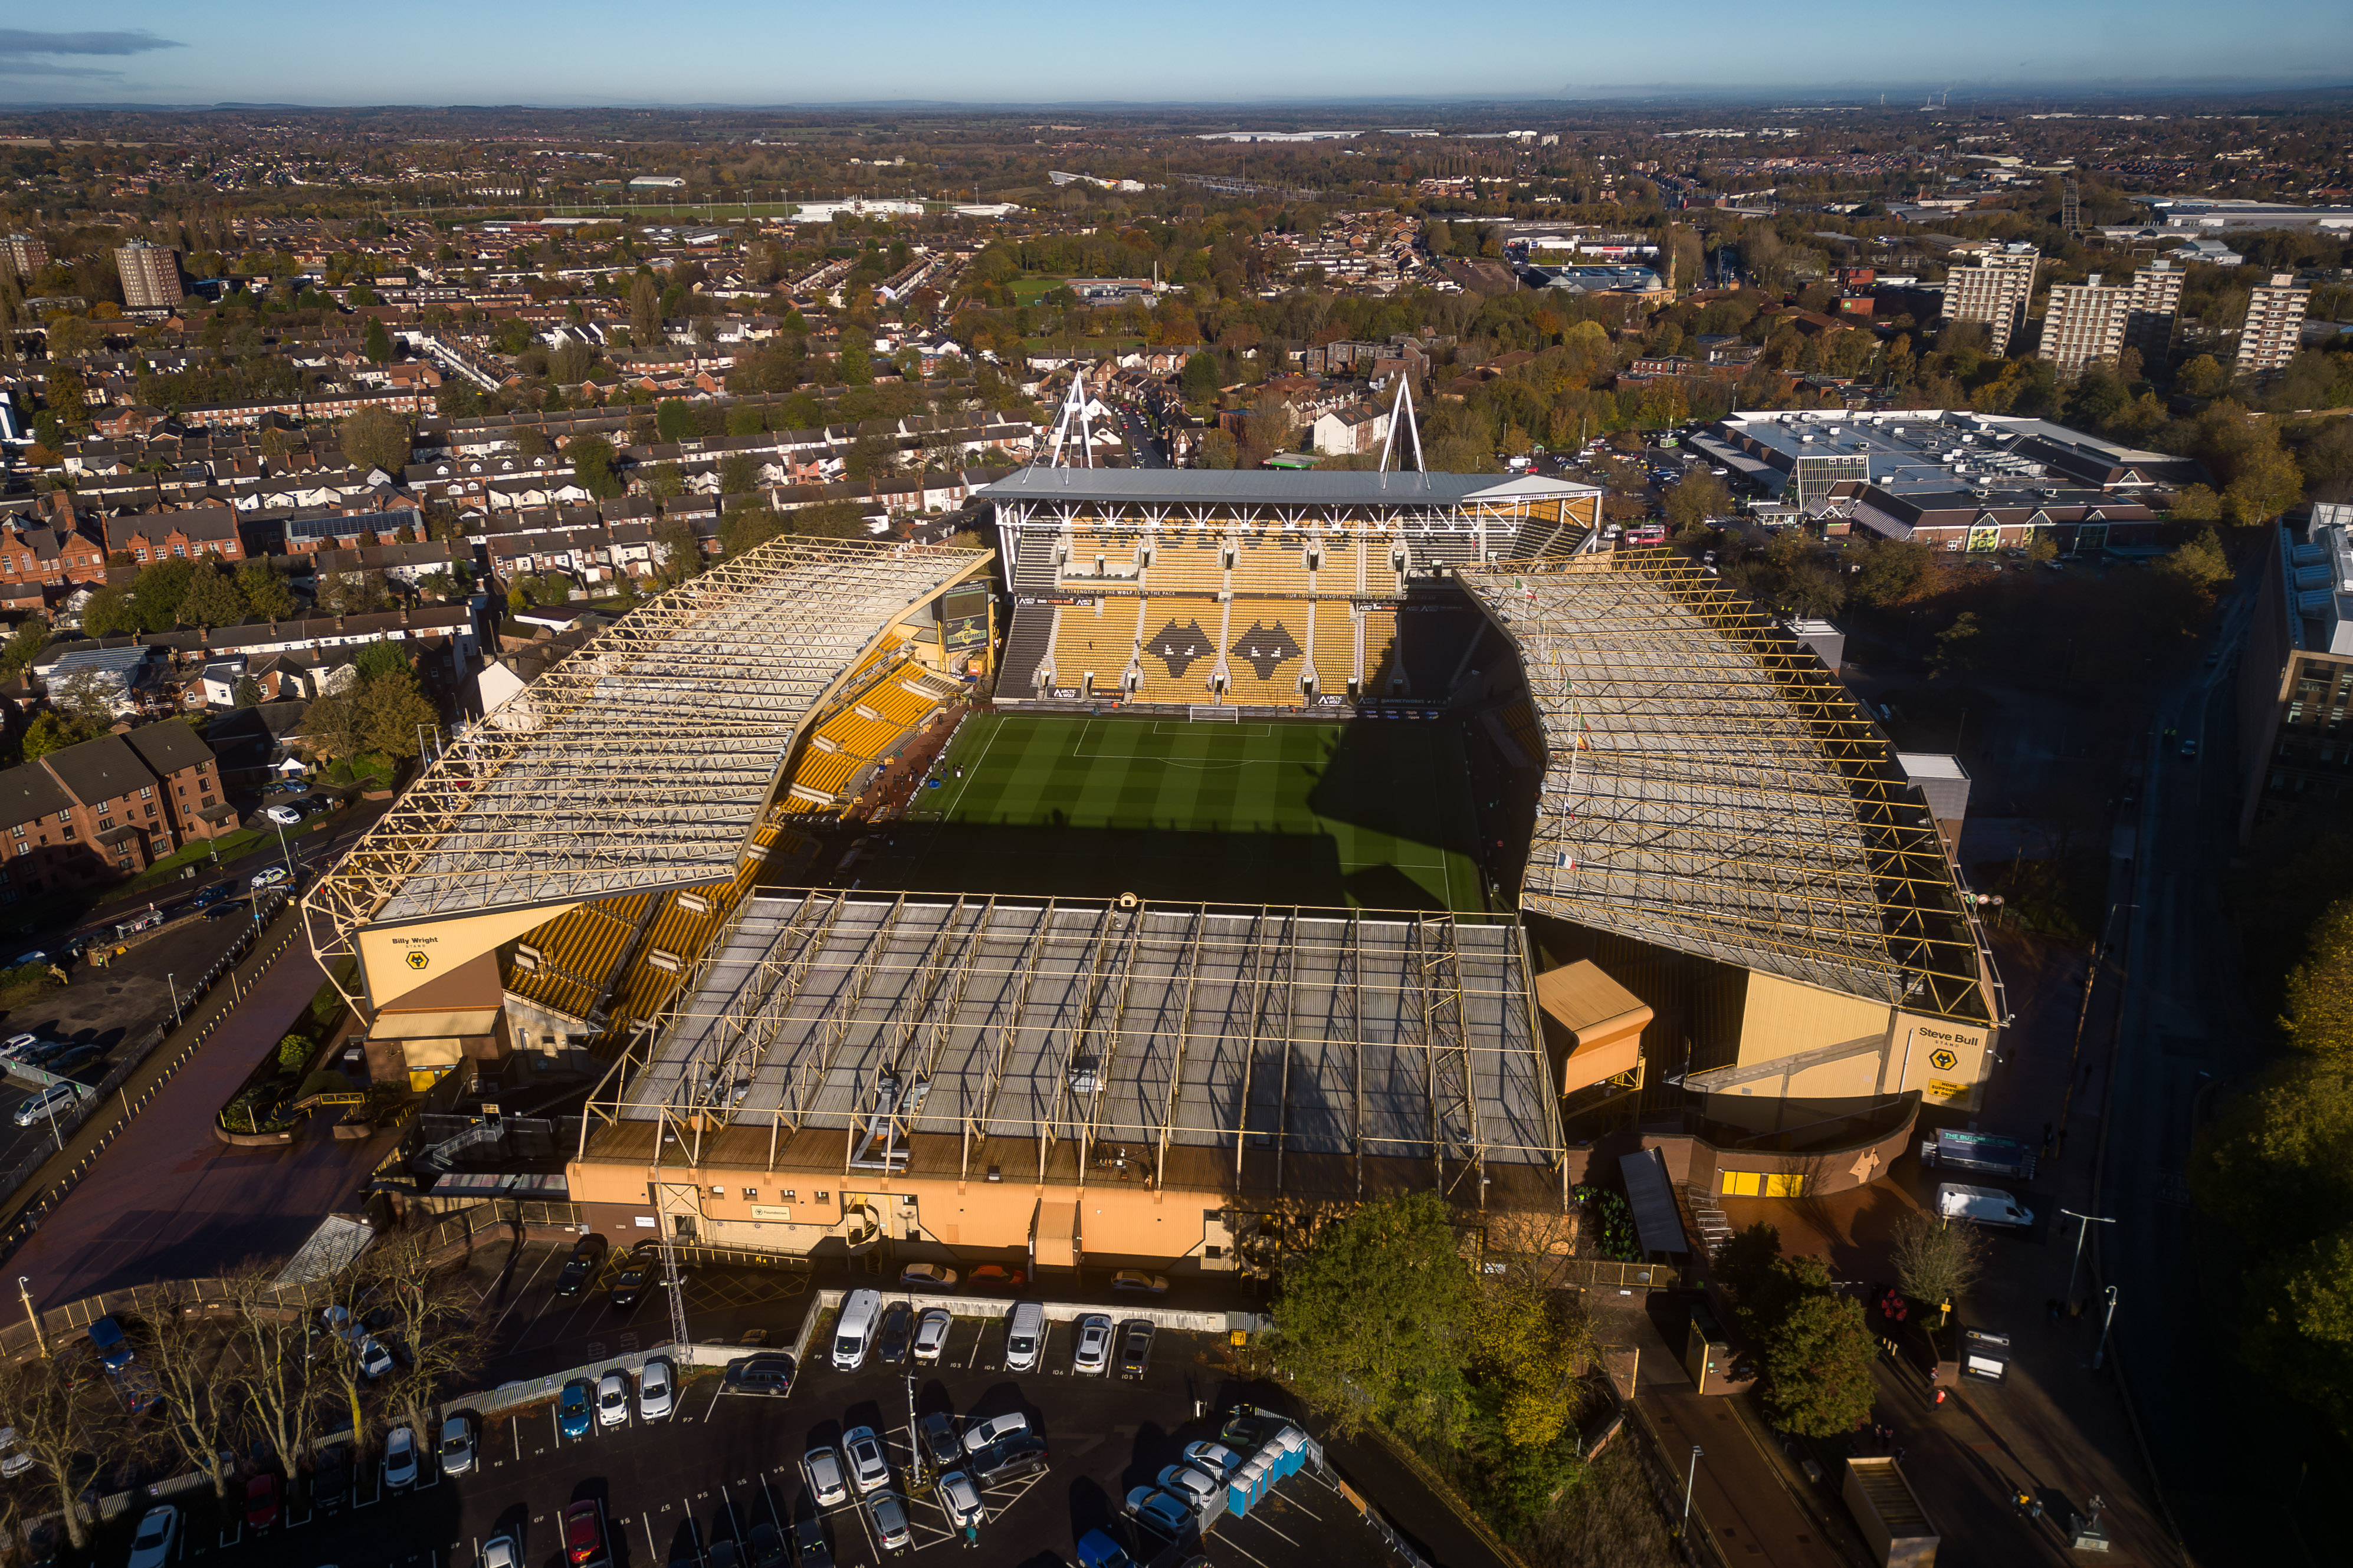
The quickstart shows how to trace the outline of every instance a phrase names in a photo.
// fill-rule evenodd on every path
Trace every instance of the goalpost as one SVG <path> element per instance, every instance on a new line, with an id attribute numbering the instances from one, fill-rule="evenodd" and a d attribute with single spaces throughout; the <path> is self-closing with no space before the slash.
<path id="1" fill-rule="evenodd" d="M 1198 721 L 1219 721 L 1231 723 L 1238 723 L 1240 715 L 1237 708 L 1220 705 L 1189 705 L 1187 709 L 1187 719 Z"/>

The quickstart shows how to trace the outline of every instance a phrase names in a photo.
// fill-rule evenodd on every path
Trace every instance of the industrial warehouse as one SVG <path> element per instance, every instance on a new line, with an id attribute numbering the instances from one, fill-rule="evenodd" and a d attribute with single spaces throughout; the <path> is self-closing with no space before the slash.
<path id="1" fill-rule="evenodd" d="M 561 1164 L 565 1194 L 617 1241 L 654 1232 L 735 1250 L 1226 1270 L 1258 1268 L 1287 1221 L 1408 1187 L 1439 1190 L 1483 1234 L 1559 1223 L 1577 1184 L 1631 1149 L 1660 1146 L 1694 1190 L 1794 1195 L 1869 1181 L 1929 1103 L 1967 1111 L 1989 1068 L 1999 993 L 1928 807 L 1866 712 L 1798 637 L 1704 574 L 1652 552 L 1591 553 L 1593 491 L 1477 476 L 1027 471 L 995 493 L 1013 619 L 993 664 L 984 552 L 779 540 L 635 612 L 489 716 L 309 898 L 322 959 L 353 958 L 373 1072 L 512 1080 L 517 1057 L 586 1065 L 596 1079 Z M 1267 810 L 1301 726 L 1322 738 L 1308 819 L 1256 826 L 1313 838 L 1319 822 L 1369 836 L 1326 897 L 1237 901 L 1198 867 L 1121 856 L 1090 825 L 1089 791 L 1148 789 L 1147 833 L 1212 846 Z M 1451 796 L 1367 785 L 1358 735 L 1410 738 L 1459 772 L 1474 747 L 1528 824 L 1472 877 L 1409 878 Z M 1018 853 L 937 847 L 1018 826 L 955 811 L 1015 749 L 987 725 L 1019 722 L 1054 748 Z M 881 848 L 848 836 L 878 768 L 940 739 L 941 805 L 898 821 L 892 860 L 818 875 Z M 1029 891 L 1040 844 L 1058 845 L 1114 892 Z M 1072 691 L 1030 674 L 1082 642 L 1094 612 L 1098 684 Z M 1139 627 L 1181 609 L 1196 644 L 1177 674 Z M 1140 773 L 1106 735 L 1160 737 Z"/>

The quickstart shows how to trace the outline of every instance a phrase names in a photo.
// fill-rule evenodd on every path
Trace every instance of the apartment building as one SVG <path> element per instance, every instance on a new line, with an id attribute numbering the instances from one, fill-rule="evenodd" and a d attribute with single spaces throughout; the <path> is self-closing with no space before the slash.
<path id="1" fill-rule="evenodd" d="M 139 872 L 190 840 L 206 840 L 235 829 L 237 814 L 223 798 L 216 758 L 187 723 L 169 721 L 59 750 L 0 775 L 0 904 Z"/>
<path id="2" fill-rule="evenodd" d="M 104 582 L 106 552 L 97 542 L 76 531 L 51 526 L 35 519 L 10 518 L 0 523 L 0 584 L 36 584 L 57 588 L 71 584 Z"/>
<path id="3" fill-rule="evenodd" d="M 1990 351 L 1995 356 L 2006 356 L 2013 334 L 2022 327 L 2040 258 L 2039 251 L 2025 244 L 2000 246 L 1988 242 L 1955 247 L 1945 287 L 1944 315 L 1948 321 L 1983 321 L 1989 327 Z"/>
<path id="4" fill-rule="evenodd" d="M 114 251 L 127 309 L 137 310 L 172 309 L 184 298 L 177 251 L 136 239 Z"/>
<path id="5" fill-rule="evenodd" d="M 12 234 L 0 237 L 0 263 L 23 279 L 31 280 L 48 264 L 48 254 L 45 243 L 39 239 L 24 234 Z"/>
<path id="6" fill-rule="evenodd" d="M 2293 273 L 2274 273 L 2266 284 L 2253 288 L 2238 343 L 2233 373 L 2242 378 L 2260 378 L 2282 371 L 2299 351 L 2300 336 L 2309 300 L 2309 289 L 2296 286 Z"/>
<path id="7" fill-rule="evenodd" d="M 2353 703 L 2353 504 L 2315 503 L 2303 528 L 2283 521 L 2266 556 L 2264 575 L 2238 675 L 2238 757 L 2243 774 L 2240 839 L 2342 828 L 2353 808 L 2353 731 L 2346 722 Z"/>
<path id="8" fill-rule="evenodd" d="M 2091 274 L 2084 284 L 2052 286 L 2037 350 L 2038 357 L 2057 364 L 2063 376 L 2072 377 L 2094 363 L 2114 364 L 2126 347 L 2138 352 L 2145 365 L 2161 367 L 2170 349 L 2183 274 L 2161 260 L 2121 282 L 2107 283 L 2101 273 Z"/>

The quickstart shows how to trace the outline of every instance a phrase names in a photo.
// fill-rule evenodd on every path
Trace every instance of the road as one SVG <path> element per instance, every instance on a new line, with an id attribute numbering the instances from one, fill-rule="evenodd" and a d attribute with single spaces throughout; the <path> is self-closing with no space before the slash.
<path id="1" fill-rule="evenodd" d="M 1158 468 L 1168 467 L 1165 452 L 1145 416 L 1135 409 L 1120 405 L 1113 405 L 1123 440 L 1126 443 L 1132 467 Z"/>

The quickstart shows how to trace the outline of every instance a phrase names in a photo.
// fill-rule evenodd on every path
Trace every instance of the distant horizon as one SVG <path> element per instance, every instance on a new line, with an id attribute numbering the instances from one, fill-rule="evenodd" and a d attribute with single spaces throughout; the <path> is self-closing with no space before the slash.
<path id="1" fill-rule="evenodd" d="M 1926 95 L 2084 99 L 2353 89 L 2353 7 L 2320 0 L 2278 0 L 2255 29 L 2224 8 L 2159 0 L 2131 8 L 1986 0 L 1933 51 L 1829 46 L 1825 40 L 1876 38 L 1887 15 L 1857 0 L 1828 0 L 1789 26 L 1745 22 L 1694 46 L 1622 9 L 1598 7 L 1522 26 L 1475 27 L 1398 0 L 1368 0 L 1336 31 L 1324 16 L 1226 0 L 1205 0 L 1175 20 L 1047 0 L 1008 20 L 940 0 L 903 0 L 883 37 L 864 13 L 706 0 L 653 14 L 610 0 L 587 0 L 560 12 L 417 0 L 396 16 L 314 11 L 269 0 L 205 16 L 155 0 L 115 0 L 97 30 L 0 27 L 0 86 L 16 110 L 510 108 L 803 111 L 921 106 L 969 112 L 1040 109 L 1244 110 L 1362 103 L 1598 103 L 1683 98 L 1761 103 Z M 1882 55 L 1901 63 L 1876 80 L 1855 62 Z"/>

